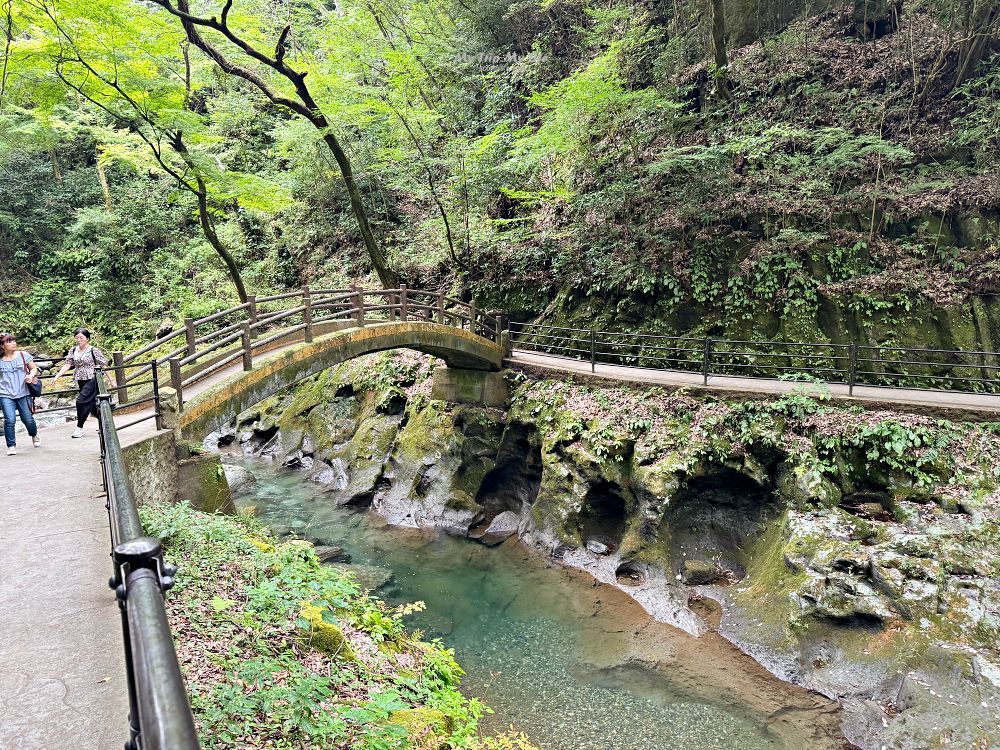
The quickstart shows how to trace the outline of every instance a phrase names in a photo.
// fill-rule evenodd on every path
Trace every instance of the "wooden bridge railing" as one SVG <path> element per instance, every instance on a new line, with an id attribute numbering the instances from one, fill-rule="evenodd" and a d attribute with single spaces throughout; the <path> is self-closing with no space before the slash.
<path id="1" fill-rule="evenodd" d="M 468 330 L 491 341 L 500 343 L 501 329 L 499 320 L 470 304 L 443 294 L 404 287 L 397 289 L 312 289 L 308 287 L 286 293 L 250 298 L 247 302 L 198 319 L 185 319 L 183 326 L 132 353 L 113 352 L 112 374 L 119 405 L 132 406 L 152 399 L 150 384 L 169 380 L 182 404 L 184 389 L 240 359 L 245 370 L 252 369 L 253 357 L 281 343 L 296 340 L 312 341 L 318 330 L 325 331 L 335 327 L 363 326 L 383 322 L 426 321 Z M 167 365 L 168 372 L 159 372 L 162 365 Z"/>
<path id="2" fill-rule="evenodd" d="M 510 323 L 508 327 L 511 347 L 590 362 L 592 372 L 598 363 L 700 374 L 704 385 L 711 376 L 781 378 L 806 378 L 847 385 L 850 394 L 857 385 L 1000 394 L 1000 352 L 975 351 L 813 342 L 755 341 L 603 331 L 524 323 Z"/>

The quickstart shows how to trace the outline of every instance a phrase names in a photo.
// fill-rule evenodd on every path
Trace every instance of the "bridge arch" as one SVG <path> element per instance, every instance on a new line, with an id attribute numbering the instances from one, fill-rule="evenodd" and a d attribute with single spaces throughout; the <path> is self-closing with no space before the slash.
<path id="1" fill-rule="evenodd" d="M 436 323 L 412 321 L 380 323 L 340 330 L 315 338 L 312 342 L 296 344 L 254 362 L 251 370 L 230 375 L 184 402 L 182 411 L 178 414 L 176 426 L 184 438 L 198 439 L 228 423 L 240 413 L 272 395 L 306 378 L 345 361 L 370 353 L 401 348 L 414 349 L 443 359 L 451 370 L 481 378 L 488 378 L 502 367 L 503 350 L 501 345 L 462 329 Z"/>

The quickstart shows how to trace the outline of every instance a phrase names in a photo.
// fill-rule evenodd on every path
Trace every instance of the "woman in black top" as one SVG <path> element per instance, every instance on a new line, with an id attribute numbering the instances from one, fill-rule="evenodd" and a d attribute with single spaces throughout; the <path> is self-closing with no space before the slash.
<path id="1" fill-rule="evenodd" d="M 90 413 L 98 416 L 96 405 L 97 390 L 96 369 L 106 367 L 108 363 L 106 356 L 97 348 L 90 345 L 91 332 L 85 328 L 80 328 L 75 331 L 74 337 L 76 344 L 68 353 L 64 364 L 52 382 L 53 387 L 66 371 L 72 368 L 74 372 L 74 379 L 80 388 L 76 403 L 77 415 L 77 427 L 72 434 L 72 438 L 82 438 L 84 434 L 83 427 Z"/>

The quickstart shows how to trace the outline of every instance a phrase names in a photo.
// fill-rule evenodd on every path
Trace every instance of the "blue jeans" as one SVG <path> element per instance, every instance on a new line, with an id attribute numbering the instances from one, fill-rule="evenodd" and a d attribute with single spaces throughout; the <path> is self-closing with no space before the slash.
<path id="1" fill-rule="evenodd" d="M 2 409 L 4 420 L 4 435 L 8 449 L 15 446 L 15 410 L 20 416 L 21 420 L 28 432 L 29 436 L 34 437 L 37 433 L 37 427 L 29 405 L 29 397 L 25 396 L 17 399 L 0 396 L 0 405 Z"/>

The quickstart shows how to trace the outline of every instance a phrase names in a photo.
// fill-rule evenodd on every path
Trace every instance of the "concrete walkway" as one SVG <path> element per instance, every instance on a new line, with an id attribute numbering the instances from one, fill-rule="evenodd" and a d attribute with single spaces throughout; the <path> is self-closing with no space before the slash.
<path id="1" fill-rule="evenodd" d="M 566 373 L 578 376 L 676 388 L 683 386 L 729 395 L 764 394 L 778 395 L 797 391 L 809 393 L 828 393 L 833 401 L 910 409 L 921 411 L 951 413 L 960 418 L 978 413 L 986 418 L 993 419 L 1000 416 L 1000 396 L 957 392 L 866 386 L 854 386 L 853 395 L 848 394 L 848 386 L 844 384 L 817 385 L 807 382 L 745 377 L 710 376 L 706 386 L 700 373 L 658 370 L 597 363 L 592 373 L 591 362 L 515 349 L 511 358 L 505 360 L 505 364 L 548 372 Z"/>
<path id="2" fill-rule="evenodd" d="M 0 456 L 0 669 L 0 748 L 7 750 L 106 750 L 121 747 L 127 739 L 127 692 L 119 609 L 107 581 L 111 574 L 109 522 L 102 489 L 96 421 L 90 420 L 83 440 L 69 438 L 75 423 L 41 430 L 42 447 L 35 449 L 25 433 L 18 434 L 18 456 Z"/>
<path id="3" fill-rule="evenodd" d="M 120 616 L 113 592 L 106 584 L 112 573 L 110 528 L 101 478 L 99 439 L 94 418 L 88 420 L 82 440 L 69 437 L 76 421 L 40 429 L 41 447 L 35 449 L 19 421 L 17 425 L 17 456 L 0 455 L 0 750 L 118 750 L 128 738 L 128 699 Z M 118 433 L 124 447 L 156 433 L 154 420 L 147 420 Z M 241 369 L 239 362 L 186 389 L 185 395 L 190 398 Z M 116 416 L 119 427 L 152 412 L 147 411 Z M 50 421 L 59 419 L 58 413 L 44 416 Z M 72 406 L 65 414 L 76 418 Z M 267 356 L 280 355 L 280 348 Z"/>

